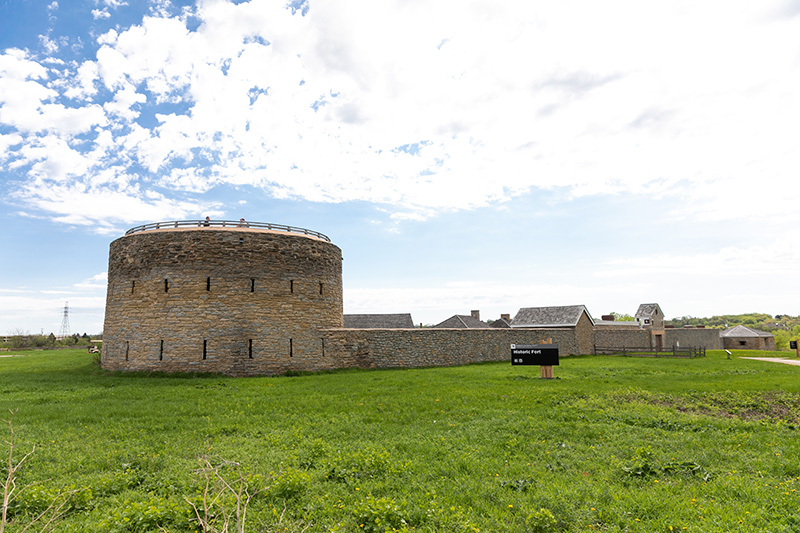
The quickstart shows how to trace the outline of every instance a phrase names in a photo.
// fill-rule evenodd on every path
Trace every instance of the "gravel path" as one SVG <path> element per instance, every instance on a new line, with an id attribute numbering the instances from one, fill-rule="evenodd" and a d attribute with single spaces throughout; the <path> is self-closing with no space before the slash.
<path id="1" fill-rule="evenodd" d="M 740 357 L 743 359 L 759 360 L 762 361 L 773 362 L 787 364 L 798 366 L 800 366 L 800 359 L 789 359 L 779 358 L 757 357 Z"/>

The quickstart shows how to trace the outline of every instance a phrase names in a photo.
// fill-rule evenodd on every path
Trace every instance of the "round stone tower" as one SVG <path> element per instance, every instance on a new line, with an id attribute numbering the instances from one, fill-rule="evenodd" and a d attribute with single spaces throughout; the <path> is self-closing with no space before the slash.
<path id="1" fill-rule="evenodd" d="M 323 234 L 300 228 L 264 223 L 207 220 L 156 223 L 134 228 L 110 244 L 107 297 L 101 367 L 110 370 L 142 370 L 176 372 L 214 372 L 232 375 L 258 375 L 282 373 L 292 369 L 309 370 L 332 367 L 325 360 L 323 329 L 342 327 L 342 251 Z"/>

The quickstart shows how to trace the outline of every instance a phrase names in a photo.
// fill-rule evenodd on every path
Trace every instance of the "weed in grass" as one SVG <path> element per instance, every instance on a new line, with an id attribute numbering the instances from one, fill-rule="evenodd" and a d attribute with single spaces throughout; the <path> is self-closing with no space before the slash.
<path id="1" fill-rule="evenodd" d="M 542 508 L 537 511 L 530 513 L 525 520 L 526 531 L 529 533 L 551 533 L 557 531 L 557 526 L 558 522 L 552 512 L 544 508 Z"/>

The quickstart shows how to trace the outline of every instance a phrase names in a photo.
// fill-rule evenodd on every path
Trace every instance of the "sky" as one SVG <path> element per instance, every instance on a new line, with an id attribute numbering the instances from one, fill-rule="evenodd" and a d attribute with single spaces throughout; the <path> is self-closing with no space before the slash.
<path id="1" fill-rule="evenodd" d="M 355 0 L 170 1 L 166 0 L 0 0 L 0 334 L 60 332 L 65 304 L 73 333 L 102 332 L 109 244 L 133 226 L 162 220 L 239 219 L 301 226 L 325 233 L 343 251 L 344 313 L 410 313 L 415 323 L 433 324 L 477 309 L 486 320 L 526 307 L 584 304 L 595 318 L 611 312 L 634 314 L 640 303 L 659 303 L 668 318 L 756 312 L 800 315 L 800 173 L 800 0 L 621 1 Z"/>

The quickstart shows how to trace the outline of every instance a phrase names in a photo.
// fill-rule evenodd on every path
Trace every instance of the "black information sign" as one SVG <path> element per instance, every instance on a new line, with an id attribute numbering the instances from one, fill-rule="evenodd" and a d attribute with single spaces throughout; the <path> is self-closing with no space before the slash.
<path id="1" fill-rule="evenodd" d="M 790 340 L 790 349 L 797 349 L 797 342 L 799 341 L 794 340 Z"/>
<path id="2" fill-rule="evenodd" d="M 527 365 L 550 366 L 555 366 L 559 365 L 559 353 L 557 344 L 511 344 L 511 355 L 512 365 Z"/>

